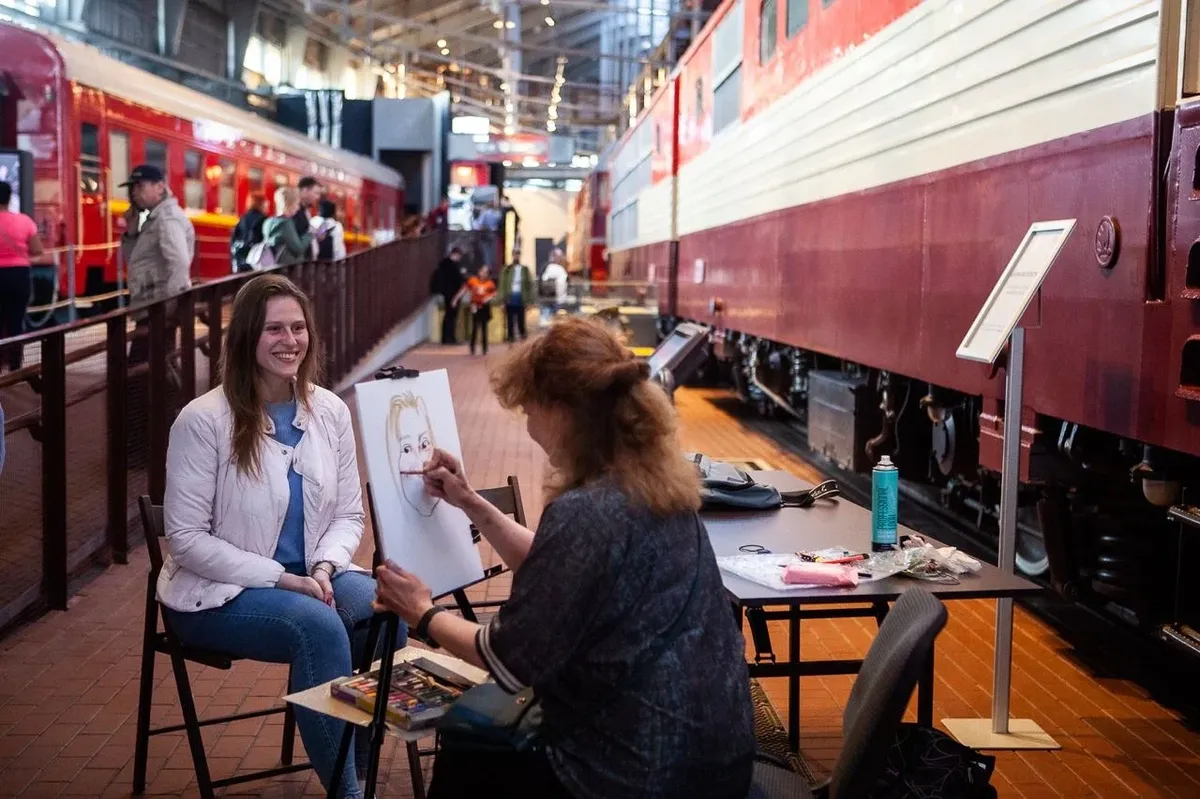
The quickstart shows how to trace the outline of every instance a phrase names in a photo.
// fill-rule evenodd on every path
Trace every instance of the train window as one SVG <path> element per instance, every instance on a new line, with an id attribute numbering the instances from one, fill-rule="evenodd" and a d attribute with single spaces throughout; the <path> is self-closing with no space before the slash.
<path id="1" fill-rule="evenodd" d="M 220 175 L 219 192 L 217 213 L 237 214 L 236 187 L 236 164 L 228 159 L 220 159 Z"/>
<path id="2" fill-rule="evenodd" d="M 712 118 L 713 134 L 718 132 L 739 119 L 740 111 L 740 65 L 714 90 Z"/>
<path id="3" fill-rule="evenodd" d="M 145 152 L 144 163 L 158 167 L 163 173 L 163 174 L 169 178 L 169 172 L 167 166 L 167 147 L 166 143 L 156 139 L 147 138 L 145 141 Z"/>
<path id="4" fill-rule="evenodd" d="M 186 150 L 184 154 L 184 164 L 185 178 L 184 183 L 185 207 L 190 209 L 203 210 L 207 208 L 204 178 L 204 159 L 202 154 L 193 150 Z"/>
<path id="5" fill-rule="evenodd" d="M 810 0 L 786 0 L 786 35 L 789 39 L 804 28 L 808 22 L 809 12 L 809 4 Z"/>
<path id="6" fill-rule="evenodd" d="M 264 171 L 260 168 L 252 167 L 247 170 L 247 179 L 249 192 L 263 192 L 265 188 L 264 179 Z"/>
<path id="7" fill-rule="evenodd" d="M 764 0 L 761 4 L 760 27 L 760 63 L 764 64 L 770 61 L 776 51 L 777 39 L 777 5 L 776 0 Z"/>
<path id="8" fill-rule="evenodd" d="M 108 140 L 109 144 L 109 197 L 119 196 L 119 186 L 128 178 L 130 171 L 130 151 L 129 134 L 118 131 L 110 131 Z"/>
<path id="9" fill-rule="evenodd" d="M 81 124 L 80 161 L 80 190 L 83 195 L 94 195 L 101 192 L 101 167 L 99 130 L 96 125 L 86 122 Z"/>

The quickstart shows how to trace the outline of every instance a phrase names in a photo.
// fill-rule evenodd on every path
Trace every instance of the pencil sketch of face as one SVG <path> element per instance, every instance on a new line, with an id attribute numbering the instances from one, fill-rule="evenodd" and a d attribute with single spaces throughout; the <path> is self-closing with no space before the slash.
<path id="1" fill-rule="evenodd" d="M 405 474 L 405 472 L 419 472 L 433 453 L 435 441 L 424 399 L 409 392 L 404 392 L 391 400 L 388 416 L 386 442 L 395 482 L 398 490 L 404 501 L 422 517 L 430 517 L 441 501 L 429 495 L 425 487 L 423 477 L 419 474 Z"/>

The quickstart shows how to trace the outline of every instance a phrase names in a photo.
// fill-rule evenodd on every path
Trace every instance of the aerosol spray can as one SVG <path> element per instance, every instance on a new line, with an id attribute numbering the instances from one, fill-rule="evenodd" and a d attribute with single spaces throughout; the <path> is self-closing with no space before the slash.
<path id="1" fill-rule="evenodd" d="M 892 550 L 897 542 L 898 476 L 898 470 L 886 454 L 872 471 L 872 548 L 875 552 Z"/>

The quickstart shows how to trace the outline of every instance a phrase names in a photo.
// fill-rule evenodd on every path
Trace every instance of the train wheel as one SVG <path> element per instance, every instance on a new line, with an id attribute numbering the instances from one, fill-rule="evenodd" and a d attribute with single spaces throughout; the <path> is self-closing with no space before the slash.
<path id="1" fill-rule="evenodd" d="M 1015 567 L 1018 572 L 1029 577 L 1040 577 L 1049 572 L 1049 558 L 1037 515 L 1036 508 L 1023 508 L 1018 511 L 1018 532 L 1015 559 Z"/>

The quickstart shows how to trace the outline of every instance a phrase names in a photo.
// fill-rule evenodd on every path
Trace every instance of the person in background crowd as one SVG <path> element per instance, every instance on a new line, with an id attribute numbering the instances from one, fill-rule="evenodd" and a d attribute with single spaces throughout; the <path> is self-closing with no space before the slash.
<path id="1" fill-rule="evenodd" d="M 267 218 L 265 196 L 259 192 L 254 192 L 248 195 L 247 210 L 239 220 L 231 236 L 231 248 L 234 270 L 236 272 L 254 271 L 254 267 L 246 262 L 249 252 L 255 245 L 263 240 L 263 225 Z"/>
<path id="2" fill-rule="evenodd" d="M 434 207 L 425 218 L 422 233 L 434 232 L 448 226 L 449 210 L 449 199 L 443 195 L 437 206 Z"/>
<path id="3" fill-rule="evenodd" d="M 25 213 L 9 211 L 13 193 L 12 186 L 6 182 L 0 182 L 0 339 L 17 336 L 25 332 L 25 320 L 30 296 L 33 259 L 39 258 L 45 254 L 35 221 Z M 8 366 L 14 372 L 22 367 L 24 346 L 20 345 L 9 345 Z"/>
<path id="4" fill-rule="evenodd" d="M 301 194 L 296 188 L 280 187 L 275 194 L 276 215 L 265 221 L 263 228 L 264 240 L 274 254 L 276 264 L 287 265 L 306 261 L 311 255 L 311 247 L 313 239 L 318 236 L 318 232 L 307 227 L 309 223 L 305 214 L 306 233 L 299 234 L 296 227 L 297 219 L 306 212 L 300 206 Z"/>
<path id="5" fill-rule="evenodd" d="M 541 288 L 541 295 L 550 299 L 548 316 L 546 312 L 546 306 L 543 304 L 543 319 L 552 316 L 566 304 L 568 275 L 566 269 L 562 264 L 563 254 L 560 249 L 556 249 L 551 252 L 550 261 L 543 271 L 540 282 Z"/>
<path id="6" fill-rule="evenodd" d="M 698 473 L 680 454 L 674 410 L 662 389 L 648 380 L 649 368 L 593 320 L 572 319 L 519 346 L 490 378 L 501 406 L 523 411 L 531 438 L 547 454 L 553 473 L 537 532 L 525 529 L 478 495 L 454 457 L 436 448 L 423 469 L 430 496 L 461 509 L 514 573 L 508 602 L 483 626 L 438 609 L 421 579 L 389 561 L 377 569 L 377 609 L 392 611 L 409 624 L 414 637 L 435 642 L 450 654 L 489 671 L 501 689 L 512 694 L 531 686 L 543 711 L 543 745 L 521 753 L 485 752 L 457 747 L 446 737 L 435 759 L 429 799 L 482 796 L 502 785 L 508 795 L 522 797 L 744 799 L 749 792 L 756 745 L 744 638 L 729 608 L 716 558 L 697 512 L 701 504 Z"/>
<path id="7" fill-rule="evenodd" d="M 497 262 L 499 256 L 498 251 L 500 239 L 500 231 L 503 218 L 501 212 L 495 205 L 489 204 L 481 210 L 477 219 L 477 229 L 480 234 L 480 242 L 483 252 L 483 263 L 491 267 Z"/>
<path id="8" fill-rule="evenodd" d="M 121 185 L 129 189 L 130 205 L 124 216 L 126 227 L 121 244 L 127 270 L 131 304 L 162 300 L 182 293 L 191 287 L 190 271 L 195 252 L 195 231 L 191 222 L 167 186 L 163 172 L 154 165 L 138 165 L 132 172 L 128 180 Z M 143 212 L 148 212 L 144 220 L 138 224 Z"/>
<path id="9" fill-rule="evenodd" d="M 496 293 L 496 283 L 490 278 L 490 268 L 486 264 L 480 267 L 478 274 L 466 280 L 466 289 L 470 295 L 470 308 L 472 325 L 470 339 L 470 352 L 474 356 L 477 333 L 482 333 L 482 351 L 485 356 L 488 350 L 489 323 L 491 318 L 491 302 Z"/>
<path id="10" fill-rule="evenodd" d="M 444 346 L 457 344 L 456 325 L 458 313 L 458 301 L 465 281 L 461 270 L 462 250 L 456 244 L 450 250 L 446 257 L 441 260 L 431 276 L 430 294 L 440 296 L 442 301 L 443 315 L 441 326 L 441 342 Z"/>
<path id="11" fill-rule="evenodd" d="M 365 530 L 355 436 L 348 407 L 339 396 L 319 386 L 320 354 L 309 298 L 281 274 L 264 274 L 248 280 L 234 298 L 220 385 L 187 404 L 170 429 L 163 510 L 167 553 L 156 590 L 166 618 L 185 646 L 218 650 L 238 657 L 292 665 L 290 690 L 299 691 L 350 673 L 366 644 L 366 629 L 354 631 L 355 623 L 372 615 L 375 581 L 351 561 Z M 344 723 L 332 717 L 298 707 L 294 711 L 303 744 L 323 785 L 330 785 Z M 366 734 L 359 735 L 341 777 L 342 797 L 361 798 L 355 771 L 365 765 Z M 400 628 L 399 647 L 407 640 L 407 629 Z"/>
<path id="12" fill-rule="evenodd" d="M 319 217 L 313 220 L 313 224 L 317 228 L 319 237 L 316 258 L 320 261 L 334 261 L 343 260 L 346 256 L 345 235 L 343 226 L 337 217 L 337 211 L 335 203 L 323 198 L 319 203 Z"/>
<path id="13" fill-rule="evenodd" d="M 309 212 L 321 198 L 323 191 L 323 187 L 317 179 L 311 176 L 304 176 L 298 183 L 298 206 L 291 213 L 297 235 L 303 237 L 311 229 L 311 222 Z M 281 212 L 278 204 L 275 212 Z"/>
<path id="14" fill-rule="evenodd" d="M 195 232 L 193 224 L 167 186 L 163 172 L 156 166 L 143 164 L 135 167 L 127 181 L 121 185 L 129 189 L 130 206 L 124 214 L 125 230 L 121 239 L 121 250 L 126 266 L 130 303 L 137 304 L 167 300 L 191 288 L 190 270 L 195 254 Z M 129 352 L 129 362 L 134 365 L 149 360 L 149 319 L 147 314 L 139 314 Z M 194 324 L 194 320 L 178 318 L 175 300 L 166 303 L 166 338 L 169 350 L 175 349 L 176 331 L 179 324 Z M 173 362 L 168 360 L 168 380 L 178 386 L 179 375 Z"/>
<path id="15" fill-rule="evenodd" d="M 534 282 L 532 269 L 520 263 L 520 255 L 519 251 L 514 254 L 514 263 L 507 265 L 500 273 L 498 289 L 505 297 L 506 325 L 506 340 L 511 343 L 515 341 L 518 332 L 522 340 L 527 338 L 525 313 L 527 301 L 532 301 L 534 297 Z"/>

